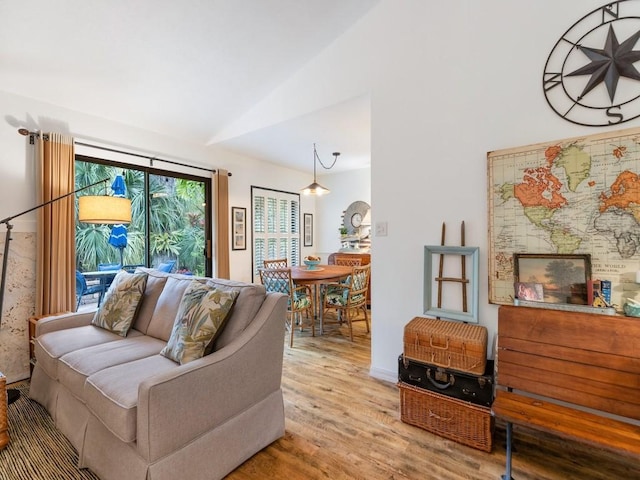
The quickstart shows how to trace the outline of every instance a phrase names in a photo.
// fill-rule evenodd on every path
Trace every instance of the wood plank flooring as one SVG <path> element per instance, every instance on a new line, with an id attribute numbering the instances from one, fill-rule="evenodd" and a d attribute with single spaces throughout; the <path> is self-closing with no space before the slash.
<path id="1" fill-rule="evenodd" d="M 354 342 L 350 343 L 347 326 L 328 325 L 323 336 L 312 337 L 308 328 L 303 332 L 296 331 L 293 348 L 288 347 L 288 335 L 285 340 L 283 387 L 285 403 L 286 435 L 250 459 L 228 476 L 228 480 L 269 479 L 296 480 L 332 479 L 392 480 L 419 479 L 456 480 L 498 480 L 505 471 L 504 426 L 498 423 L 495 430 L 493 452 L 487 453 L 461 445 L 400 421 L 399 391 L 395 385 L 369 377 L 370 355 L 370 338 L 361 322 L 354 325 Z M 515 443 L 513 480 L 588 480 L 640 479 L 640 459 L 627 457 L 514 426 Z"/>

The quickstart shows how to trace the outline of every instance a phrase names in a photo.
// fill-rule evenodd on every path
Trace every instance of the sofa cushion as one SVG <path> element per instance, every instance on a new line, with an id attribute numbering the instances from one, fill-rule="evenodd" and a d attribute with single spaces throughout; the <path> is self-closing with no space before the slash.
<path id="1" fill-rule="evenodd" d="M 207 284 L 224 291 L 240 291 L 224 329 L 217 339 L 205 353 L 206 354 L 210 353 L 210 350 L 218 350 L 228 344 L 234 339 L 238 337 L 255 317 L 263 303 L 266 295 L 266 291 L 264 285 L 254 284 L 250 284 L 236 281 L 221 279 L 208 279 Z"/>
<path id="2" fill-rule="evenodd" d="M 118 334 L 122 336 L 126 336 L 133 322 L 145 289 L 147 280 L 147 274 L 143 273 L 128 273 L 122 269 L 115 277 L 93 319 L 92 324 Z"/>
<path id="3" fill-rule="evenodd" d="M 180 367 L 174 362 L 161 355 L 155 355 L 101 370 L 87 378 L 84 391 L 85 402 L 90 411 L 115 435 L 124 442 L 132 442 L 136 440 L 137 405 L 139 385 L 146 379 L 154 375 L 170 371 Z M 163 421 L 160 417 L 155 421 Z"/>
<path id="4" fill-rule="evenodd" d="M 88 347 L 118 340 L 122 340 L 121 336 L 104 329 L 90 325 L 86 326 L 60 330 L 46 333 L 36 338 L 34 344 L 35 355 L 39 364 L 48 375 L 53 379 L 58 379 L 58 359 L 65 354 Z M 130 334 L 132 336 L 140 335 L 139 332 L 132 330 Z"/>
<path id="5" fill-rule="evenodd" d="M 147 329 L 146 334 L 167 342 L 171 334 L 181 299 L 186 289 L 193 280 L 193 277 L 171 274 L 167 274 L 167 279 L 164 287 L 158 298 L 151 320 Z"/>
<path id="6" fill-rule="evenodd" d="M 167 281 L 167 274 L 156 270 L 142 267 L 137 267 L 136 273 L 147 273 L 147 282 L 146 286 L 133 327 L 134 328 L 146 334 L 159 297 Z"/>
<path id="7" fill-rule="evenodd" d="M 194 280 L 185 291 L 181 300 L 171 335 L 166 347 L 159 353 L 179 363 L 184 364 L 202 357 L 205 352 L 205 348 L 217 338 L 222 329 L 230 311 L 239 292 L 235 290 L 224 291 L 198 281 Z"/>
<path id="8" fill-rule="evenodd" d="M 84 400 L 83 391 L 87 377 L 103 369 L 158 354 L 167 343 L 146 335 L 131 335 L 126 338 L 121 338 L 117 341 L 88 347 L 68 353 L 60 357 L 58 365 L 58 375 L 60 383 L 66 386 L 70 392 L 80 400 Z"/>

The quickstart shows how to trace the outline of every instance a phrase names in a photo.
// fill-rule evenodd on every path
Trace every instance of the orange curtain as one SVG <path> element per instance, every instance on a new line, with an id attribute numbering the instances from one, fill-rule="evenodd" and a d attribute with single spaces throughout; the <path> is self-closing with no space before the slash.
<path id="1" fill-rule="evenodd" d="M 230 247 L 230 231 L 229 227 L 230 221 L 230 215 L 228 195 L 228 171 L 223 169 L 218 169 L 214 175 L 215 199 L 216 235 L 216 269 L 215 276 L 218 278 L 230 279 L 229 249 Z"/>
<path id="2" fill-rule="evenodd" d="M 36 302 L 35 315 L 43 315 L 75 310 L 75 197 L 71 195 L 38 210 L 37 233 Z M 38 141 L 38 180 L 39 204 L 49 201 L 75 190 L 74 142 L 72 137 L 53 133 L 46 135 L 40 135 Z"/>

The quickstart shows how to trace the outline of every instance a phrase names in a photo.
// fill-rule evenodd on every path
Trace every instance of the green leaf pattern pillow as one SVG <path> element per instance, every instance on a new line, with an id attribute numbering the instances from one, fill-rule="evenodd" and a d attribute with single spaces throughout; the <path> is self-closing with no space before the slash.
<path id="1" fill-rule="evenodd" d="M 235 290 L 224 291 L 198 281 L 194 280 L 185 291 L 180 303 L 171 335 L 167 344 L 160 353 L 164 356 L 179 363 L 184 364 L 202 357 L 208 344 L 215 340 L 222 329 L 230 311 L 239 292 Z"/>
<path id="2" fill-rule="evenodd" d="M 128 273 L 122 269 L 115 277 L 104 297 L 104 298 L 92 321 L 92 324 L 118 334 L 122 336 L 126 336 L 133 322 L 146 287 L 147 279 L 147 273 Z"/>

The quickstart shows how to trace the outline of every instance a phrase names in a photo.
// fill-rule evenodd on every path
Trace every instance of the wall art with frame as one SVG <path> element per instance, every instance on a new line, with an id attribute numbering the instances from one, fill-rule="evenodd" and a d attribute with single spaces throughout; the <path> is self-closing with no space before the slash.
<path id="1" fill-rule="evenodd" d="M 309 247 L 313 246 L 313 215 L 309 213 L 304 213 L 303 218 L 303 247 Z"/>
<path id="2" fill-rule="evenodd" d="M 232 207 L 232 250 L 246 250 L 246 208 L 242 207 Z"/>
<path id="3" fill-rule="evenodd" d="M 540 301 L 545 303 L 560 304 L 590 305 L 589 292 L 588 286 L 591 281 L 591 258 L 589 254 L 535 254 L 515 253 L 514 258 L 514 297 L 518 299 Z"/>
<path id="4" fill-rule="evenodd" d="M 634 194 L 640 181 L 640 127 L 630 129 L 604 132 L 487 152 L 489 230 L 488 261 L 489 303 L 510 305 L 514 303 L 514 253 L 565 254 L 591 254 L 592 279 L 608 280 L 612 283 L 611 304 L 622 306 L 629 291 L 636 289 L 635 271 L 640 270 L 640 238 L 636 233 L 639 223 L 634 207 Z"/>

